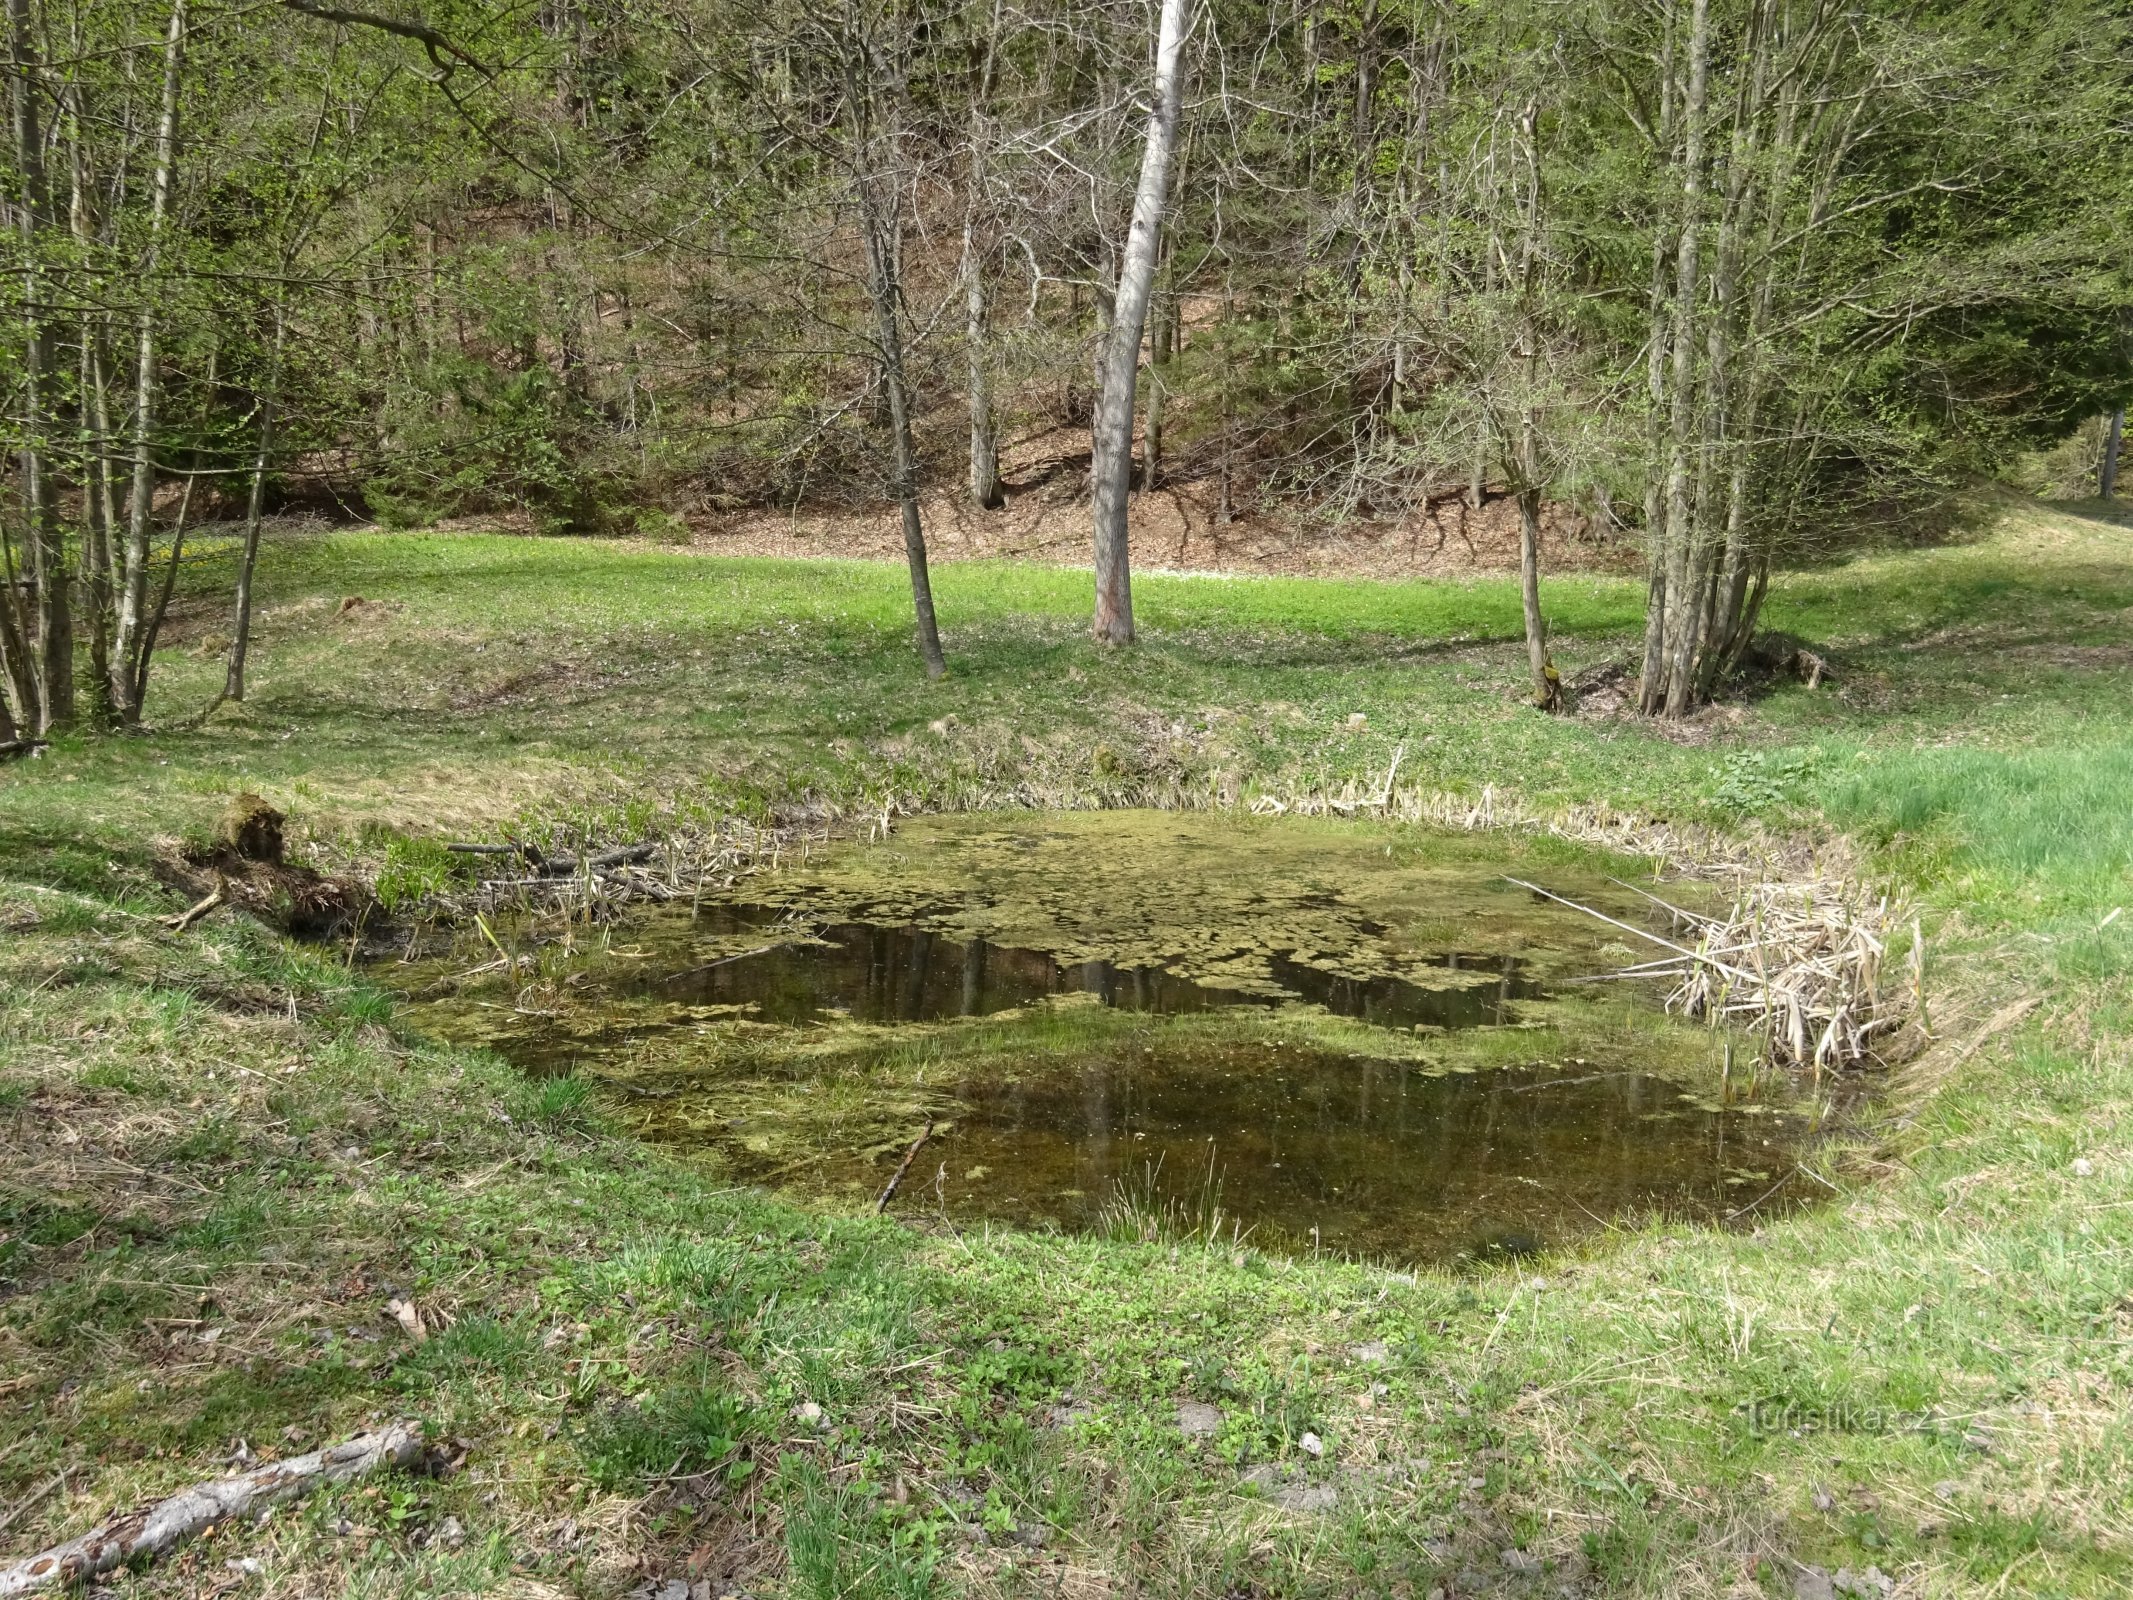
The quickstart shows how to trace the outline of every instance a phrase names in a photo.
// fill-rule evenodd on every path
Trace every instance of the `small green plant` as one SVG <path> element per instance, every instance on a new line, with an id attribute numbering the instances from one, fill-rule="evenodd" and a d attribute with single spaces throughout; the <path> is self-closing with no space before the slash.
<path id="1" fill-rule="evenodd" d="M 915 1600 L 935 1592 L 934 1577 L 939 1558 L 929 1527 L 895 1527 L 890 1509 L 874 1506 L 856 1486 L 834 1480 L 814 1461 L 789 1455 L 781 1465 L 781 1500 L 785 1512 L 787 1557 L 795 1593 L 811 1600 Z M 997 1534 L 1013 1529 L 1014 1519 L 989 1493 L 980 1518 Z"/>
<path id="2" fill-rule="evenodd" d="M 122 1060 L 107 1060 L 96 1063 L 83 1072 L 77 1081 L 83 1088 L 106 1089 L 129 1095 L 138 1095 L 148 1092 L 152 1085 L 148 1076 L 133 1063 Z"/>
<path id="3" fill-rule="evenodd" d="M 593 1087 L 588 1081 L 574 1074 L 526 1080 L 520 1094 L 516 1119 L 558 1132 L 590 1125 L 594 1110 Z"/>
<path id="4" fill-rule="evenodd" d="M 745 1476 L 750 1466 L 738 1453 L 756 1428 L 752 1411 L 741 1399 L 718 1388 L 718 1374 L 706 1368 L 634 1402 L 620 1401 L 599 1411 L 578 1430 L 577 1445 L 591 1479 L 602 1488 L 619 1490 L 641 1485 L 648 1479 L 676 1472 L 702 1471 L 723 1467 L 731 1477 Z"/>
<path id="5" fill-rule="evenodd" d="M 444 892 L 462 880 L 463 862 L 440 841 L 423 837 L 395 836 L 389 841 L 374 886 L 379 903 L 386 912 L 393 913 Z"/>
<path id="6" fill-rule="evenodd" d="M 534 1354 L 535 1340 L 524 1326 L 486 1314 L 474 1314 L 460 1318 L 402 1359 L 396 1371 L 402 1380 L 465 1378 L 484 1373 L 510 1376 L 524 1371 Z"/>
<path id="7" fill-rule="evenodd" d="M 356 1023 L 382 1025 L 390 1021 L 394 1006 L 393 996 L 368 984 L 354 986 L 344 992 L 340 999 L 341 1010 L 348 1019 Z"/>
<path id="8" fill-rule="evenodd" d="M 1211 1166 L 1195 1180 L 1187 1180 L 1182 1194 L 1163 1184 L 1160 1156 L 1154 1163 L 1144 1162 L 1138 1172 L 1119 1176 L 1098 1212 L 1098 1230 L 1104 1237 L 1120 1243 L 1203 1244 L 1210 1249 L 1221 1247 L 1235 1248 L 1244 1238 L 1240 1219 L 1222 1208 L 1222 1176 Z"/>
<path id="9" fill-rule="evenodd" d="M 1713 772 L 1714 782 L 1709 801 L 1715 809 L 1739 813 L 1756 813 L 1783 807 L 1799 798 L 1799 786 L 1816 772 L 1820 764 L 1819 752 L 1810 749 L 1781 751 L 1746 750 L 1729 754 Z"/>

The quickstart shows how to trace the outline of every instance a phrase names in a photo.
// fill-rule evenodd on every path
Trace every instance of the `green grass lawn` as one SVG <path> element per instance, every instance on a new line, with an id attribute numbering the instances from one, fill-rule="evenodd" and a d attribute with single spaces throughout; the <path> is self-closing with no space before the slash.
<path id="1" fill-rule="evenodd" d="M 265 555 L 252 701 L 183 730 L 219 680 L 227 551 L 189 567 L 142 736 L 73 738 L 0 772 L 0 1497 L 6 1548 L 27 1552 L 131 1498 L 211 1476 L 239 1438 L 266 1454 L 409 1413 L 468 1443 L 463 1472 L 327 1494 L 117 1583 L 123 1593 L 616 1595 L 671 1574 L 761 1595 L 1048 1594 L 1792 1594 L 1796 1562 L 1889 1575 L 1905 1594 L 2122 1594 L 2133 1581 L 2132 987 L 2133 646 L 2133 533 L 2107 519 L 2018 505 L 1977 541 L 1782 577 L 1765 618 L 1831 658 L 1831 685 L 1777 684 L 1671 738 L 1632 722 L 1546 718 L 1523 707 L 1514 584 L 1151 578 L 1136 586 L 1142 645 L 1106 653 L 1085 642 L 1086 574 L 981 563 L 936 573 L 952 676 L 929 686 L 915 668 L 899 568 L 738 560 L 486 536 L 335 534 L 276 542 Z M 1749 1230 L 1620 1232 L 1561 1259 L 1460 1273 L 995 1230 L 957 1235 L 795 1208 L 622 1136 L 577 1080 L 528 1084 L 491 1057 L 426 1043 L 337 958 L 222 914 L 176 935 L 152 862 L 249 788 L 288 810 L 303 850 L 375 867 L 400 834 L 625 833 L 778 809 L 1231 803 L 1379 780 L 1398 751 L 1403 783 L 1802 838 L 1924 905 L 1937 1049 L 1893 1081 L 1883 1111 L 1819 1169 L 1823 1204 Z M 1569 575 L 1545 591 L 1565 675 L 1634 654 L 1642 585 Z M 1334 1493 L 1331 1508 L 1287 1510 L 1237 1487 L 1241 1468 L 1273 1462 Z M 410 1294 L 442 1331 L 417 1346 L 382 1311 Z M 1180 1434 L 1179 1400 L 1219 1406 L 1217 1434 Z"/>

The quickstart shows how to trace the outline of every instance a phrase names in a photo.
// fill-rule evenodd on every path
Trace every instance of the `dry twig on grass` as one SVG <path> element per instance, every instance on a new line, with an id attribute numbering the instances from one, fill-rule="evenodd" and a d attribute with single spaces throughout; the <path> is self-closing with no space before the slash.
<path id="1" fill-rule="evenodd" d="M 306 1493 L 323 1484 L 344 1482 L 388 1466 L 411 1467 L 423 1458 L 424 1448 L 420 1426 L 403 1420 L 332 1447 L 192 1487 L 155 1504 L 112 1519 L 81 1536 L 0 1571 L 0 1600 L 82 1581 L 131 1562 L 152 1559 L 221 1522 Z"/>
<path id="2" fill-rule="evenodd" d="M 164 926 L 174 931 L 183 932 L 210 912 L 224 904 L 227 899 L 224 890 L 220 885 L 182 912 L 159 919 Z"/>

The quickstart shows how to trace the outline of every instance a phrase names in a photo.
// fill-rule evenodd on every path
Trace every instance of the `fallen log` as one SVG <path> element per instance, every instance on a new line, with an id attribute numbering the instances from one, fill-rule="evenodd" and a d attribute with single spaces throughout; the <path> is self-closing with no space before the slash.
<path id="1" fill-rule="evenodd" d="M 573 876 L 583 870 L 598 874 L 613 867 L 643 862 L 656 854 L 657 846 L 651 843 L 622 847 L 588 855 L 566 854 L 547 856 L 532 846 L 465 843 L 453 842 L 445 847 L 452 853 L 476 856 L 511 857 L 535 874 L 533 879 L 485 880 L 487 886 L 515 886 Z"/>
<path id="2" fill-rule="evenodd" d="M 638 845 L 618 848 L 583 857 L 560 857 L 544 864 L 544 869 L 552 874 L 566 875 L 577 871 L 580 866 L 595 872 L 621 865 L 641 862 L 650 858 L 658 848 L 652 842 Z"/>
<path id="3" fill-rule="evenodd" d="M 424 1445 L 419 1424 L 401 1421 L 322 1450 L 263 1466 L 249 1472 L 196 1485 L 155 1504 L 117 1516 L 75 1539 L 0 1570 L 0 1600 L 83 1581 L 131 1562 L 154 1559 L 216 1524 L 307 1493 L 321 1485 L 348 1481 L 388 1466 L 412 1467 L 424 1458 Z"/>

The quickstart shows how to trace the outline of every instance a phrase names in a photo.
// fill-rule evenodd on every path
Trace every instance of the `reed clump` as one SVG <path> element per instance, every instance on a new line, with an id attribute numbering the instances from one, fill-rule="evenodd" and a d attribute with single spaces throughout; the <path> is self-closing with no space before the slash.
<path id="1" fill-rule="evenodd" d="M 1771 1063 L 1816 1071 L 1891 1064 L 1911 1054 L 1927 1037 L 1923 990 L 1924 941 L 1921 926 L 1905 902 L 1849 880 L 1761 879 L 1741 884 L 1730 910 L 1715 916 L 1691 911 L 1624 884 L 1669 914 L 1675 938 L 1665 938 L 1518 879 L 1513 882 L 1663 948 L 1668 953 L 1613 974 L 1620 979 L 1674 979 L 1667 1008 L 1721 1026 L 1741 1027 L 1757 1034 Z"/>
<path id="2" fill-rule="evenodd" d="M 1919 922 L 1902 901 L 1844 881 L 1810 880 L 1803 882 L 1767 881 L 1746 885 L 1729 913 L 1719 918 L 1679 912 L 1697 935 L 1693 956 L 1658 965 L 1678 980 L 1668 1006 L 1717 1023 L 1743 1023 L 1760 1031 L 1774 1060 L 1817 1070 L 1886 1063 L 1910 1053 L 1925 1037 L 1923 990 L 1924 942 Z"/>

